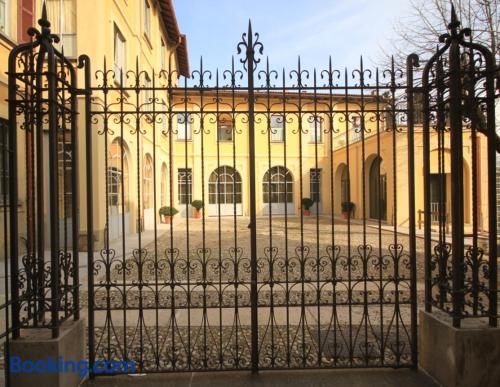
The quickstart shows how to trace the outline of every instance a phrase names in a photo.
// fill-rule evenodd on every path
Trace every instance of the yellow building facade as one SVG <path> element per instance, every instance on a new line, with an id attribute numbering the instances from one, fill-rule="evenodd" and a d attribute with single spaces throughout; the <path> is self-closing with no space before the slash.
<path id="1" fill-rule="evenodd" d="M 159 209 L 165 205 L 181 211 L 176 220 L 192 215 L 192 200 L 203 200 L 205 217 L 228 216 L 248 217 L 250 212 L 249 137 L 248 95 L 244 92 L 184 92 L 177 84 L 179 77 L 190 75 L 186 36 L 180 33 L 171 0 L 47 0 L 47 12 L 55 33 L 61 37 L 60 49 L 76 63 L 77 54 L 87 54 L 91 59 L 92 72 L 98 71 L 92 85 L 96 89 L 92 96 L 94 237 L 98 244 L 143 230 L 152 230 L 160 222 Z M 354 203 L 351 219 L 408 227 L 408 147 L 405 124 L 391 124 L 379 115 L 387 102 L 382 97 L 351 95 L 318 95 L 290 93 L 285 96 L 262 93 L 256 95 L 255 129 L 256 137 L 256 203 L 258 216 L 299 216 L 303 210 L 302 198 L 314 198 L 313 215 L 341 217 L 343 201 Z M 0 38 L 0 97 L 3 102 L 7 97 L 7 56 L 16 41 L 7 34 L 17 29 L 16 7 L 7 7 L 12 21 Z M 84 114 L 79 114 L 80 215 L 81 243 L 87 238 L 85 162 Z M 416 219 L 423 219 L 423 139 L 421 127 L 416 125 L 415 140 Z M 478 175 L 481 179 L 478 211 L 481 229 L 487 226 L 486 141 L 480 138 L 478 148 Z M 472 150 L 466 145 L 464 149 L 465 221 L 469 226 L 472 218 L 471 182 Z M 446 214 L 450 205 L 450 160 L 447 152 L 443 176 L 433 177 L 432 186 L 446 184 Z M 438 175 L 438 159 L 431 155 L 431 174 Z M 20 214 L 26 201 L 25 187 L 20 189 Z M 0 102 L 0 116 L 7 118 L 7 105 Z M 84 96 L 79 98 L 78 112 L 84 112 Z M 437 136 L 431 135 L 431 150 L 437 148 Z M 24 160 L 26 155 L 21 144 L 17 158 Z M 464 144 L 469 144 L 471 132 L 464 131 Z M 25 172 L 20 170 L 19 183 L 25 184 Z M 78 87 L 84 89 L 83 76 L 78 77 Z M 34 12 L 40 16 L 40 1 Z M 132 78 L 140 73 L 138 81 Z"/>

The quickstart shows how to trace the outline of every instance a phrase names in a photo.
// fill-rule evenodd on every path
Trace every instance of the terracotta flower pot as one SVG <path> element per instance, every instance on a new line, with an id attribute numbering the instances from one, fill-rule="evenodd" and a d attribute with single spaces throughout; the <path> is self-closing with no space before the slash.
<path id="1" fill-rule="evenodd" d="M 172 222 L 172 216 L 164 216 L 164 223 L 167 224 L 171 224 Z"/>
<path id="2" fill-rule="evenodd" d="M 305 217 L 306 216 L 310 216 L 311 215 L 311 211 L 309 210 L 305 210 L 303 212 Z"/>
<path id="3" fill-rule="evenodd" d="M 349 217 L 349 212 L 342 212 L 342 215 L 344 219 L 348 219 Z"/>
<path id="4" fill-rule="evenodd" d="M 194 216 L 196 219 L 200 219 L 201 217 L 201 211 L 197 211 L 196 209 L 192 212 L 194 212 Z"/>

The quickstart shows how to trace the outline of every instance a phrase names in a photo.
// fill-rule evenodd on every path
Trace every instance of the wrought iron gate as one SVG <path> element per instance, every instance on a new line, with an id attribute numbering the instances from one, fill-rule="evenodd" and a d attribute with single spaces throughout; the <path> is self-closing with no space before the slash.
<path id="1" fill-rule="evenodd" d="M 89 185 L 101 206 L 94 213 L 93 232 L 100 253 L 90 257 L 89 290 L 90 355 L 92 362 L 116 357 L 136 360 L 140 372 L 339 367 L 399 367 L 416 365 L 416 256 L 414 220 L 407 219 L 414 211 L 411 133 L 406 131 L 406 81 L 395 65 L 384 71 L 366 69 L 361 60 L 358 70 L 339 73 L 330 62 L 326 70 L 309 72 L 299 62 L 293 71 L 272 71 L 268 60 L 262 61 L 263 46 L 249 24 L 229 70 L 212 72 L 205 69 L 202 60 L 190 79 L 180 78 L 171 59 L 169 68 L 158 71 L 142 69 L 138 59 L 134 70 L 126 71 L 103 64 L 92 84 L 87 76 L 89 141 L 93 148 L 87 152 Z M 159 222 L 168 211 L 163 206 L 181 211 L 168 226 Z M 192 216 L 194 199 L 205 203 L 200 219 Z M 343 206 L 352 201 L 356 207 L 345 220 L 340 218 Z M 410 205 L 405 215 L 398 215 L 398 200 Z M 316 201 L 311 216 L 307 199 Z M 369 202 L 377 207 L 369 212 Z"/>
<path id="2" fill-rule="evenodd" d="M 325 70 L 304 70 L 299 59 L 293 71 L 273 70 L 250 23 L 228 71 L 206 71 L 202 60 L 190 79 L 180 77 L 172 57 L 161 71 L 142 69 L 138 58 L 133 71 L 107 65 L 92 74 L 90 57 L 81 56 L 78 63 L 84 74 L 83 89 L 76 88 L 76 69 L 54 47 L 49 22 L 42 17 L 41 32 L 32 30 L 33 42 L 13 50 L 9 72 L 10 134 L 10 240 L 11 300 L 3 306 L 13 322 L 5 334 L 18 337 L 21 327 L 50 327 L 55 337 L 63 319 L 79 318 L 79 307 L 88 308 L 90 365 L 113 359 L 134 360 L 139 372 L 160 372 L 359 367 L 414 367 L 417 363 L 417 285 L 426 281 L 426 304 L 446 309 L 451 293 L 455 325 L 472 308 L 471 316 L 489 316 L 491 325 L 496 324 L 496 220 L 494 191 L 488 190 L 489 248 L 480 248 L 477 196 L 471 202 L 471 246 L 465 257 L 453 256 L 453 292 L 451 288 L 444 186 L 447 111 L 450 111 L 453 184 L 451 218 L 454 250 L 462 251 L 465 200 L 457 196 L 464 184 L 458 177 L 462 162 L 458 156 L 463 144 L 452 133 L 462 133 L 458 100 L 463 90 L 479 98 L 470 104 L 486 107 L 487 115 L 469 116 L 473 142 L 485 116 L 489 180 L 493 184 L 495 144 L 493 72 L 487 52 L 473 43 L 465 43 L 454 18 L 445 44 L 426 66 L 420 80 L 417 55 L 409 55 L 405 72 L 392 62 L 387 70 L 365 69 L 363 59 L 353 72 L 335 70 L 331 59 Z M 18 131 L 24 130 L 27 160 L 27 250 L 19 252 L 18 195 Z M 485 61 L 473 66 L 456 64 L 458 45 L 480 52 Z M 48 128 L 50 192 L 44 193 L 44 135 Z M 434 164 L 438 165 L 437 215 L 431 211 L 431 183 Z M 88 252 L 88 274 L 79 278 L 78 245 Z M 50 244 L 44 241 L 45 198 L 50 199 L 50 221 Z M 424 244 L 417 237 L 415 218 L 417 211 L 425 216 Z M 471 193 L 477 187 L 479 172 L 473 146 Z M 437 219 L 439 245 L 431 255 L 433 219 Z M 444 72 L 443 54 L 450 46 L 450 72 Z M 438 162 L 433 164 L 430 143 L 436 140 Z M 469 80 L 457 87 L 458 67 Z M 78 158 L 78 139 L 85 142 L 85 154 Z M 472 269 L 470 277 L 461 265 L 465 260 Z M 79 185 L 78 160 L 85 177 Z M 483 306 L 482 293 L 488 295 L 488 307 Z M 466 297 L 460 293 L 467 276 Z M 486 80 L 486 89 L 473 89 Z M 423 162 L 423 174 L 414 161 Z M 489 278 L 488 288 L 479 275 Z M 422 144 L 424 153 L 414 154 Z M 20 115 L 25 125 L 16 125 Z"/>

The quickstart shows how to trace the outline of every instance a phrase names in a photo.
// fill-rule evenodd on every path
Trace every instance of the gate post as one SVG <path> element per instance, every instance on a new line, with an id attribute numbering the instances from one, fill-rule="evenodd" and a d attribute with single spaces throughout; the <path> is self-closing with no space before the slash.
<path id="1" fill-rule="evenodd" d="M 85 357 L 84 322 L 79 317 L 79 288 L 77 239 L 79 234 L 78 191 L 78 139 L 76 101 L 78 93 L 75 67 L 54 45 L 60 41 L 56 35 L 52 34 L 44 2 L 38 30 L 33 27 L 28 30 L 30 41 L 13 48 L 9 55 L 9 128 L 10 154 L 9 173 L 12 177 L 10 183 L 10 248 L 13 338 L 10 343 L 8 363 L 12 358 L 19 357 L 22 362 L 30 361 L 34 364 L 50 364 L 51 360 L 62 358 L 64 362 L 81 362 Z M 20 386 L 43 385 L 77 387 L 83 378 L 78 372 L 62 372 L 58 364 L 55 372 L 13 372 L 10 376 L 12 385 Z M 19 222 L 19 200 L 25 200 L 29 207 L 26 227 Z M 24 185 L 19 179 L 19 173 L 24 167 L 30 180 Z M 24 142 L 29 152 L 24 161 L 18 153 Z M 27 249 L 23 249 L 19 242 L 25 232 L 28 243 Z M 66 200 L 68 193 L 65 188 L 61 194 L 60 189 L 71 186 L 71 200 Z M 32 142 L 36 134 L 36 147 Z M 46 240 L 47 230 L 51 236 Z"/>
<path id="2" fill-rule="evenodd" d="M 440 38 L 442 45 L 426 64 L 422 76 L 425 115 L 423 131 L 424 142 L 425 208 L 426 311 L 420 311 L 420 343 L 419 364 L 425 371 L 445 386 L 496 386 L 500 377 L 499 362 L 500 329 L 496 327 L 498 315 L 497 306 L 497 250 L 495 153 L 500 143 L 495 131 L 495 92 L 494 87 L 496 66 L 493 53 L 486 47 L 463 38 L 471 36 L 471 29 L 462 29 L 452 5 L 449 32 Z M 439 209 L 439 231 L 432 238 L 429 205 L 429 174 L 430 144 L 437 147 L 440 180 L 451 169 L 451 214 L 452 218 L 451 243 L 441 198 Z M 477 190 L 479 178 L 485 178 L 488 186 L 488 243 L 480 245 L 481 236 L 478 231 L 478 194 L 473 194 L 470 200 L 466 194 Z M 487 165 L 484 171 L 475 168 L 477 151 L 487 155 Z M 471 183 L 467 183 L 464 176 L 465 156 L 472 159 Z M 487 142 L 487 147 L 476 148 L 476 136 L 479 132 Z M 450 155 L 448 161 L 444 156 L 448 138 Z M 472 152 L 463 151 L 470 137 Z M 472 225 L 465 224 L 471 214 Z M 487 317 L 490 324 L 485 324 Z"/>

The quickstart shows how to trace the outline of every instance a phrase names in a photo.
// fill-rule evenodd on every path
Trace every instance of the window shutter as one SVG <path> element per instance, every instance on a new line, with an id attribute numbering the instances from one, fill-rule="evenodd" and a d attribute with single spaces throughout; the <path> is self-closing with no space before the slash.
<path id="1" fill-rule="evenodd" d="M 28 28 L 34 26 L 35 4 L 35 0 L 18 0 L 18 7 L 19 13 L 18 22 L 18 32 L 17 36 L 18 42 L 24 42 L 29 40 L 30 38 L 27 33 Z"/>

